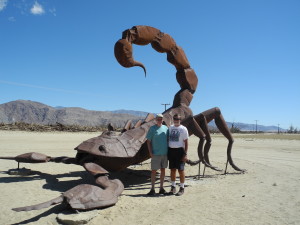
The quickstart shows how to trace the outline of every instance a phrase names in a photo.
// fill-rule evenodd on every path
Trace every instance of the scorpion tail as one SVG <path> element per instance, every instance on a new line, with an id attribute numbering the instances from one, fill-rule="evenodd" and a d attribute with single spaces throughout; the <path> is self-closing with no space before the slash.
<path id="1" fill-rule="evenodd" d="M 145 66 L 141 63 L 134 60 L 132 53 L 132 44 L 126 39 L 120 39 L 120 40 L 116 42 L 114 49 L 115 56 L 120 65 L 127 68 L 137 66 L 143 68 L 146 77 L 146 70 Z"/>
<path id="2" fill-rule="evenodd" d="M 151 44 L 152 48 L 158 52 L 167 54 L 167 61 L 175 66 L 177 71 L 176 76 L 177 81 L 182 89 L 188 89 L 192 93 L 194 93 L 197 87 L 198 79 L 195 72 L 190 66 L 189 62 L 182 48 L 178 46 L 172 37 L 168 34 L 164 33 L 157 29 L 149 26 L 135 26 L 130 29 L 125 30 L 122 35 L 122 39 L 116 42 L 114 50 L 115 56 L 120 65 L 127 68 L 135 66 L 139 66 L 143 68 L 146 76 L 146 70 L 143 64 L 134 60 L 133 53 L 132 44 L 140 45 L 144 45 Z"/>
<path id="3" fill-rule="evenodd" d="M 51 206 L 51 205 L 55 205 L 63 202 L 64 198 L 62 194 L 61 196 L 58 197 L 49 201 L 42 203 L 30 206 L 29 206 L 22 207 L 16 208 L 11 209 L 17 212 L 24 211 L 38 210 L 43 208 L 47 208 Z"/>

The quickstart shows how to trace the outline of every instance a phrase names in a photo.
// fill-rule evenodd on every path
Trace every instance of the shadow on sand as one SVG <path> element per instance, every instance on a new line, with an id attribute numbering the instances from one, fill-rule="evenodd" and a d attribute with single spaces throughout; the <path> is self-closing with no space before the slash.
<path id="1" fill-rule="evenodd" d="M 94 179 L 92 175 L 86 175 L 89 174 L 85 171 L 77 171 L 68 173 L 60 174 L 50 174 L 37 171 L 31 171 L 30 175 L 26 176 L 20 176 L 0 177 L 0 183 L 12 183 L 25 182 L 33 180 L 46 180 L 46 184 L 42 188 L 56 191 L 60 192 L 64 192 L 80 184 L 90 184 L 95 185 Z M 151 176 L 151 171 L 147 170 L 138 170 L 128 168 L 120 172 L 114 172 L 109 174 L 109 179 L 117 179 L 121 180 L 124 185 L 125 189 L 145 189 L 145 194 L 131 195 L 125 195 L 132 197 L 166 197 L 169 195 L 163 195 L 147 196 L 146 191 L 149 187 L 150 180 Z M 46 211 L 38 215 L 26 220 L 14 224 L 26 224 L 34 222 L 53 213 L 57 214 L 69 207 L 65 204 L 60 204 L 50 208 Z M 214 175 L 207 175 L 198 177 L 198 178 L 203 179 L 217 178 L 226 174 L 216 174 Z M 59 181 L 59 179 L 66 178 L 70 178 L 74 176 L 74 180 L 63 181 Z M 197 175 L 191 176 L 186 176 L 186 179 L 197 179 Z M 227 175 L 237 175 L 242 173 L 227 173 Z M 45 199 L 46 202 L 51 199 Z M 8 172 L 1 172 L 2 174 Z"/>
<path id="2" fill-rule="evenodd" d="M 50 174 L 31 170 L 30 175 L 22 176 L 18 175 L 14 175 L 7 177 L 0 177 L 0 183 L 15 183 L 26 182 L 36 180 L 45 180 L 46 184 L 42 188 L 60 192 L 64 192 L 80 184 L 90 184 L 95 185 L 94 178 L 85 171 L 77 171 L 68 173 L 58 174 Z M 135 188 L 140 188 L 147 185 L 150 181 L 151 172 L 147 170 L 135 170 L 127 168 L 123 171 L 110 173 L 109 176 L 110 179 L 117 179 L 121 180 L 124 185 L 125 189 L 134 187 Z M 34 222 L 39 220 L 40 218 L 48 216 L 54 213 L 57 214 L 61 212 L 66 209 L 69 209 L 69 206 L 65 204 L 60 204 L 50 208 L 46 211 L 29 219 L 16 223 L 14 224 L 26 224 Z M 67 178 L 71 178 L 74 177 L 74 180 L 60 181 L 60 179 Z M 7 174 L 7 172 L 0 172 L 3 174 Z M 47 201 L 51 199 L 44 199 Z"/>

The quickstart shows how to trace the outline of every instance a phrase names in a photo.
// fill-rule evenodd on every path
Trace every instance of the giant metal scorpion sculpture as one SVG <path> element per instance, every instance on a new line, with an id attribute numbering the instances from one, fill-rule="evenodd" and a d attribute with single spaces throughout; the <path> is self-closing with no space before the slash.
<path id="1" fill-rule="evenodd" d="M 128 166 L 140 163 L 150 158 L 145 139 L 145 137 L 150 127 L 155 124 L 154 116 L 149 113 L 144 122 L 138 121 L 133 128 L 130 122 L 126 124 L 122 133 L 119 136 L 110 130 L 103 133 L 99 136 L 85 141 L 75 148 L 77 153 L 75 158 L 65 157 L 51 157 L 43 154 L 31 152 L 14 157 L 0 157 L 2 159 L 13 159 L 18 162 L 33 163 L 37 163 L 52 162 L 81 165 L 91 174 L 95 177 L 95 181 L 98 186 L 86 184 L 79 185 L 67 191 L 57 198 L 37 205 L 15 208 L 12 210 L 19 211 L 26 211 L 44 208 L 56 204 L 63 202 L 67 203 L 74 209 L 85 210 L 110 206 L 115 204 L 124 189 L 122 182 L 118 179 L 110 180 L 108 176 L 109 171 L 119 171 L 128 167 Z M 132 44 L 142 45 L 146 45 L 150 43 L 155 50 L 161 53 L 167 53 L 167 60 L 177 68 L 176 78 L 181 88 L 175 95 L 172 107 L 163 112 L 164 121 L 168 127 L 171 124 L 173 115 L 180 114 L 182 119 L 182 124 L 187 127 L 190 135 L 194 135 L 199 138 L 198 151 L 199 160 L 195 161 L 188 160 L 187 163 L 191 165 L 195 165 L 201 162 L 206 166 L 216 170 L 219 170 L 210 164 L 208 153 L 211 146 L 211 137 L 208 128 L 208 123 L 214 119 L 217 127 L 224 136 L 228 139 L 226 171 L 228 163 L 237 171 L 243 171 L 234 164 L 231 155 L 232 146 L 234 141 L 219 108 L 213 108 L 194 116 L 189 106 L 197 87 L 198 79 L 193 69 L 192 69 L 182 48 L 177 45 L 171 36 L 155 28 L 148 26 L 135 26 L 132 28 L 124 31 L 121 39 L 116 42 L 114 50 L 116 59 L 122 66 L 127 67 L 139 66 L 143 68 L 146 76 L 146 70 L 143 64 L 134 60 L 132 53 Z"/>

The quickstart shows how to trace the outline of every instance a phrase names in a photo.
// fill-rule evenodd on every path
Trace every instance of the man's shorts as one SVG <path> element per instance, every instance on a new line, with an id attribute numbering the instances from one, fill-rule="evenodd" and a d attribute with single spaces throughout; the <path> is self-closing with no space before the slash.
<path id="1" fill-rule="evenodd" d="M 169 169 L 173 169 L 184 170 L 185 163 L 182 160 L 182 159 L 186 154 L 184 150 L 184 148 L 169 148 L 168 151 Z"/>
<path id="2" fill-rule="evenodd" d="M 153 155 L 153 157 L 151 159 L 151 170 L 158 170 L 162 168 L 167 168 L 168 166 L 168 159 L 167 155 Z"/>

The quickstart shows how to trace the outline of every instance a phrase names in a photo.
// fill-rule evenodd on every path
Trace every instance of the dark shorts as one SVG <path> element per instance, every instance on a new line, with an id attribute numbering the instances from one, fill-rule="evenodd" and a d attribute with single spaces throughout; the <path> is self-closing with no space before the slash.
<path id="1" fill-rule="evenodd" d="M 185 163 L 182 160 L 182 159 L 186 153 L 185 154 L 184 148 L 168 148 L 168 155 L 169 165 L 169 169 L 173 169 L 184 170 Z"/>

